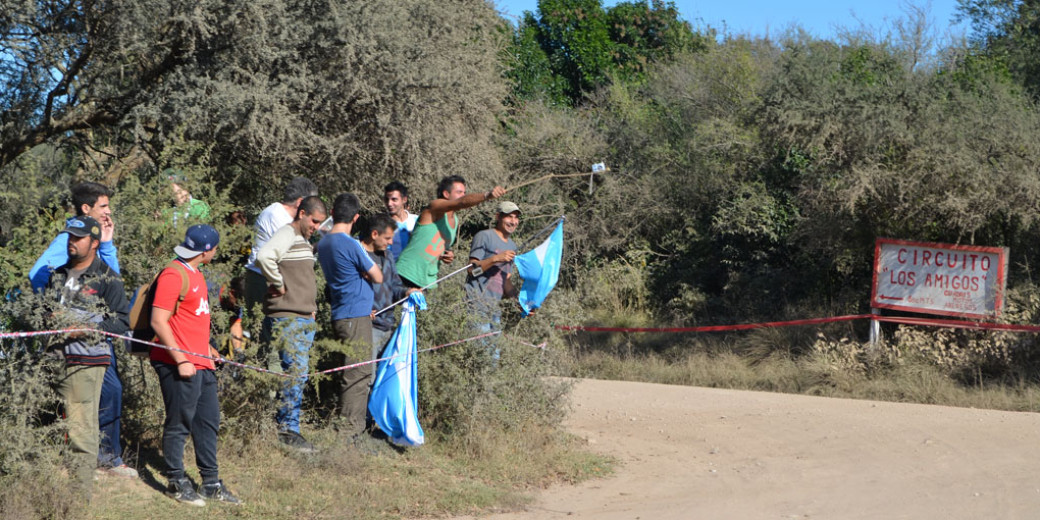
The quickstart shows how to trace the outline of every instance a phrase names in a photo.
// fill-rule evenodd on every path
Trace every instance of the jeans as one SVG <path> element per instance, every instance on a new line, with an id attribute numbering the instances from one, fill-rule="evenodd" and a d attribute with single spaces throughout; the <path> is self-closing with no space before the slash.
<path id="1" fill-rule="evenodd" d="M 266 317 L 263 323 L 263 334 L 265 341 L 271 342 L 277 333 L 279 347 L 279 356 L 282 370 L 296 376 L 286 381 L 281 393 L 281 405 L 275 417 L 281 431 L 300 432 L 300 417 L 304 388 L 309 370 L 309 351 L 314 339 L 316 328 L 314 319 L 309 317 Z"/>
<path id="2" fill-rule="evenodd" d="M 484 334 L 501 330 L 501 310 L 497 301 L 478 298 L 470 301 L 470 307 L 475 319 L 474 327 L 478 334 Z M 492 365 L 496 367 L 500 357 L 501 351 L 498 343 L 499 335 L 484 337 L 479 341 L 491 357 Z"/>
<path id="3" fill-rule="evenodd" d="M 372 332 L 372 360 L 380 358 L 385 347 L 395 331 L 395 329 L 392 329 L 384 331 L 377 328 L 373 327 Z"/>
<path id="4" fill-rule="evenodd" d="M 120 439 L 121 432 L 122 386 L 118 373 L 116 356 L 113 347 L 110 353 L 110 364 L 105 372 L 100 396 L 99 409 L 100 441 L 97 464 L 100 467 L 117 467 L 125 464 L 121 457 L 122 451 Z"/>

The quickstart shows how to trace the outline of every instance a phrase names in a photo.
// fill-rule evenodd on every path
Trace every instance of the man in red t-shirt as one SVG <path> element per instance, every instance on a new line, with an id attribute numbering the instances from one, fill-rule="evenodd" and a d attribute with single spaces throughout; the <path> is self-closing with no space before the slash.
<path id="1" fill-rule="evenodd" d="M 213 360 L 202 356 L 221 357 L 209 346 L 210 311 L 206 281 L 199 268 L 213 259 L 219 239 L 217 231 L 209 225 L 200 224 L 188 228 L 183 243 L 174 248 L 179 266 L 170 266 L 163 270 L 157 279 L 150 323 L 160 343 L 170 349 L 155 347 L 150 351 L 151 362 L 158 375 L 166 412 L 162 440 L 164 461 L 167 467 L 164 473 L 169 480 L 168 495 L 180 502 L 203 507 L 207 498 L 233 504 L 242 504 L 219 480 L 217 458 L 217 438 L 220 414 Z M 193 437 L 197 466 L 203 482 L 197 492 L 185 474 L 183 462 L 184 446 L 189 434 Z M 185 298 L 178 304 L 183 281 L 181 270 L 188 277 L 189 285 Z"/>

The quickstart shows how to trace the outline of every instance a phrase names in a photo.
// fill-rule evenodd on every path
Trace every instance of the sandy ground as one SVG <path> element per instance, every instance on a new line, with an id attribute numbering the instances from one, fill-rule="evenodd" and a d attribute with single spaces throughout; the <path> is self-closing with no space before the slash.
<path id="1" fill-rule="evenodd" d="M 613 476 L 573 486 L 560 486 L 543 491 L 526 511 L 488 516 L 496 520 L 543 519 L 795 519 L 1040 519 L 1040 414 L 995 411 L 609 381 L 583 380 L 576 385 L 572 396 L 573 410 L 566 427 L 589 443 L 590 449 L 616 457 L 619 463 Z"/>

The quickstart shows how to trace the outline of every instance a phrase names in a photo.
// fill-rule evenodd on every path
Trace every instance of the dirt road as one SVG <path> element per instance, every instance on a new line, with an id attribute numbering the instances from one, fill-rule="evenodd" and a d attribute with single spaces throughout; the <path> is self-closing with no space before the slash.
<path id="1" fill-rule="evenodd" d="M 614 456 L 620 461 L 614 476 L 574 486 L 560 486 L 542 492 L 526 512 L 492 515 L 495 520 L 544 519 L 795 519 L 1029 519 L 1040 518 L 1040 414 L 1006 412 L 609 381 L 583 380 L 573 389 L 573 410 L 566 428 L 588 441 L 591 449 Z"/>

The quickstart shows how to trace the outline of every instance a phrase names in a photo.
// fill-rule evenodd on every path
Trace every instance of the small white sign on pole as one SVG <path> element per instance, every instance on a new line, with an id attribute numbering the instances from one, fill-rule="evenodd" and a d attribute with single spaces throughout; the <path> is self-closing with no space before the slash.
<path id="1" fill-rule="evenodd" d="M 876 243 L 871 307 L 969 318 L 992 319 L 999 317 L 1005 299 L 1008 248 L 967 246 L 946 244 L 917 242 L 880 238 Z"/>

